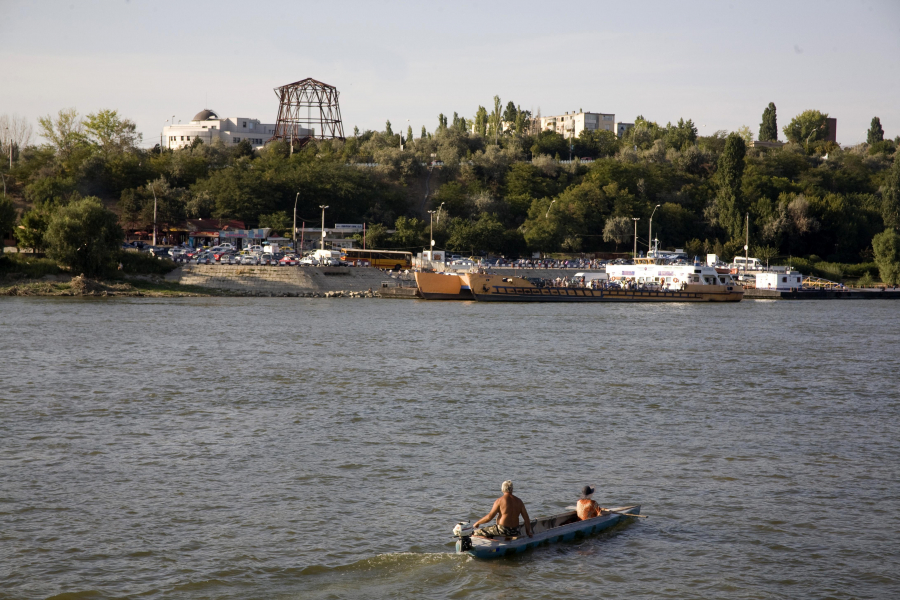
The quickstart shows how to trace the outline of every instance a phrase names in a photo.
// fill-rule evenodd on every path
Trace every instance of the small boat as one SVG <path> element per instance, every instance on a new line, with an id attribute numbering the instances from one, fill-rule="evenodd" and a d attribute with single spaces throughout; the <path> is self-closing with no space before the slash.
<path id="1" fill-rule="evenodd" d="M 520 526 L 521 535 L 514 537 L 502 537 L 488 538 L 471 535 L 472 529 L 468 523 L 458 523 L 453 532 L 458 539 L 456 546 L 457 553 L 467 553 L 476 558 L 489 559 L 513 555 L 538 547 L 593 535 L 611 527 L 622 521 L 639 515 L 641 506 L 636 505 L 609 509 L 610 513 L 586 520 L 579 520 L 574 510 L 549 517 L 532 520 L 533 537 L 528 537 L 524 531 L 524 527 Z"/>

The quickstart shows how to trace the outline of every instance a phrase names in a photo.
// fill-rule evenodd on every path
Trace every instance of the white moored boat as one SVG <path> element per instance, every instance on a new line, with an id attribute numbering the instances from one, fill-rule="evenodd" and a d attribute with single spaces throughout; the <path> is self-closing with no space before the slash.
<path id="1" fill-rule="evenodd" d="M 524 526 L 520 526 L 521 535 L 514 537 L 503 537 L 487 538 L 471 535 L 472 529 L 470 523 L 458 523 L 452 532 L 458 539 L 456 546 L 457 553 L 467 553 L 477 558 L 488 559 L 514 555 L 537 547 L 584 537 L 598 533 L 632 517 L 638 516 L 640 512 L 640 505 L 606 509 L 610 513 L 586 520 L 579 520 L 574 510 L 549 517 L 532 520 L 533 537 L 528 537 L 524 532 Z"/>

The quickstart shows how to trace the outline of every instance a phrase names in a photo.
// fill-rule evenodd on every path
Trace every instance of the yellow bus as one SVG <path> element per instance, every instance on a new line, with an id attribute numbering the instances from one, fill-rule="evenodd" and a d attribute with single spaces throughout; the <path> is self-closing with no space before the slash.
<path id="1" fill-rule="evenodd" d="M 396 270 L 408 269 L 412 267 L 412 253 L 403 251 L 373 250 L 346 248 L 342 250 L 341 260 L 355 264 L 366 263 L 372 267 Z"/>

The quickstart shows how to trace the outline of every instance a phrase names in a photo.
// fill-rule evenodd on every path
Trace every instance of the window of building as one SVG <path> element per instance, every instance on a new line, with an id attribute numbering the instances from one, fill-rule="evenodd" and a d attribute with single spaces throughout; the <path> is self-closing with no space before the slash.
<path id="1" fill-rule="evenodd" d="M 247 122 L 245 121 L 242 122 L 242 127 L 246 128 L 247 124 Z"/>
<path id="2" fill-rule="evenodd" d="M 183 141 L 184 140 L 184 136 L 181 136 L 181 141 Z"/>
<path id="3" fill-rule="evenodd" d="M 239 143 L 241 140 L 241 138 L 239 137 L 234 137 L 233 139 L 233 143 Z"/>

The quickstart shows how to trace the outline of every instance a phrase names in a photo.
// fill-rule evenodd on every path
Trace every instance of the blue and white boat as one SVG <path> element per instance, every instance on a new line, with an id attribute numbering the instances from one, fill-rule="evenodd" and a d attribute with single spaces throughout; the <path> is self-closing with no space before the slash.
<path id="1" fill-rule="evenodd" d="M 537 547 L 594 535 L 625 520 L 630 520 L 640 514 L 640 505 L 606 509 L 609 513 L 588 520 L 579 520 L 574 510 L 549 517 L 532 520 L 533 537 L 528 537 L 524 531 L 524 526 L 520 526 L 521 535 L 514 537 L 502 537 L 488 538 L 472 535 L 472 526 L 468 523 L 458 523 L 452 533 L 457 537 L 456 548 L 457 553 L 466 553 L 480 559 L 489 559 L 518 554 Z"/>

